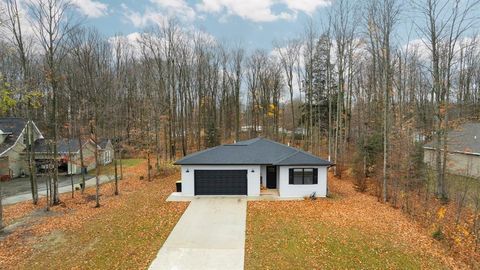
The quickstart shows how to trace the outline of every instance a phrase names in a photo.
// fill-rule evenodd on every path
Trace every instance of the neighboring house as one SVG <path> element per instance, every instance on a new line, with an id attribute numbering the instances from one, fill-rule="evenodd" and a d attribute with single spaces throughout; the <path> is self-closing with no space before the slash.
<path id="1" fill-rule="evenodd" d="M 81 174 L 81 163 L 80 146 L 78 138 L 73 139 L 62 139 L 57 142 L 57 146 L 59 166 L 59 173 L 74 174 Z M 43 140 L 37 140 L 34 147 L 36 164 L 39 172 L 45 172 L 51 162 L 51 146 L 46 142 L 48 141 L 41 139 Z M 96 168 L 95 157 L 95 143 L 90 139 L 82 141 L 82 150 L 84 165 L 87 169 L 89 171 Z"/>
<path id="2" fill-rule="evenodd" d="M 111 163 L 113 159 L 114 151 L 113 144 L 112 144 L 110 139 L 103 139 L 98 143 L 99 149 L 99 163 L 102 165 L 106 165 Z"/>
<path id="3" fill-rule="evenodd" d="M 191 154 L 179 160 L 174 164 L 181 165 L 182 195 L 188 196 L 199 195 L 238 195 L 259 196 L 261 192 L 261 187 L 268 189 L 277 189 L 280 197 L 301 197 L 313 195 L 324 198 L 327 194 L 327 170 L 331 163 L 306 152 L 263 138 L 257 138 L 232 144 L 222 145 Z"/>
<path id="4" fill-rule="evenodd" d="M 28 164 L 25 150 L 28 144 L 27 127 L 28 121 L 22 118 L 11 117 L 7 118 L 0 118 L 0 175 L 9 175 L 12 177 L 17 177 L 24 174 L 28 174 Z M 33 121 L 32 123 L 33 142 L 39 139 L 43 139 L 43 136 Z"/>
<path id="5" fill-rule="evenodd" d="M 451 173 L 467 176 L 480 177 L 480 123 L 467 123 L 462 125 L 457 129 L 449 132 L 447 140 L 447 171 Z M 424 162 L 435 168 L 436 160 L 435 150 L 436 148 L 436 143 L 434 139 L 432 142 L 427 143 L 424 147 Z M 443 160 L 443 147 L 441 150 Z"/>
<path id="6" fill-rule="evenodd" d="M 243 125 L 245 126 L 241 126 L 240 131 L 245 132 L 249 132 L 255 130 L 258 132 L 262 132 L 263 130 L 263 126 Z"/>

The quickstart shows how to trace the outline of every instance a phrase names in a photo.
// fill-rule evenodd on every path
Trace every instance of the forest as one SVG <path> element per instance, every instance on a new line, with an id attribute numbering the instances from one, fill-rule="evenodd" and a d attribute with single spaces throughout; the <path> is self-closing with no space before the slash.
<path id="1" fill-rule="evenodd" d="M 275 40 L 272 51 L 247 49 L 242 43 L 220 42 L 208 33 L 187 27 L 174 17 L 130 35 L 103 36 L 96 28 L 86 25 L 68 0 L 36 0 L 30 1 L 4 0 L 0 9 L 0 115 L 19 117 L 34 121 L 51 142 L 66 138 L 111 138 L 115 147 L 115 160 L 131 154 L 148 158 L 150 171 L 159 171 L 164 163 L 203 149 L 226 143 L 261 136 L 298 147 L 336 163 L 332 170 L 337 177 L 352 178 L 357 190 L 377 197 L 380 202 L 388 204 L 428 227 L 434 228 L 432 236 L 447 241 L 454 251 L 477 258 L 480 241 L 480 186 L 478 177 L 460 181 L 448 172 L 447 141 L 448 133 L 461 124 L 480 120 L 480 70 L 479 1 L 473 0 L 371 0 L 365 1 L 337 0 L 330 6 L 328 18 L 311 18 L 298 35 Z M 429 167 L 423 161 L 423 146 L 427 141 L 435 144 L 435 166 Z M 408 40 L 399 39 L 399 32 L 407 32 Z M 59 203 L 54 193 L 52 203 Z"/>

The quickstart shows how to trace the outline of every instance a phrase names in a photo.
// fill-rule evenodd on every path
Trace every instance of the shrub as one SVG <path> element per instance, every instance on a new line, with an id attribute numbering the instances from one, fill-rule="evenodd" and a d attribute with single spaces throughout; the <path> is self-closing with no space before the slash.
<path id="1" fill-rule="evenodd" d="M 439 228 L 437 228 L 432 234 L 432 236 L 435 240 L 440 241 L 444 239 L 445 237 L 441 229 Z"/>

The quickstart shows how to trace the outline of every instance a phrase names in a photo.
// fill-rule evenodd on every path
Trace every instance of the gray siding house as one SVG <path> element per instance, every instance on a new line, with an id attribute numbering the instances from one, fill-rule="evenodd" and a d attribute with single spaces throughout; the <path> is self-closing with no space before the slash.
<path id="1" fill-rule="evenodd" d="M 113 159 L 114 155 L 114 148 L 112 143 L 110 139 L 103 139 L 98 142 L 99 150 L 99 163 L 102 165 L 106 165 L 111 163 Z"/>
<path id="2" fill-rule="evenodd" d="M 26 153 L 25 151 L 28 144 L 29 144 L 27 136 L 27 125 L 28 121 L 22 118 L 10 117 L 6 118 L 0 118 L 0 175 L 8 175 L 13 178 L 24 174 L 28 174 L 28 167 Z M 33 142 L 39 139 L 43 139 L 43 136 L 33 121 L 32 123 Z"/>
<path id="3" fill-rule="evenodd" d="M 454 174 L 462 175 L 472 177 L 480 177 L 480 123 L 467 123 L 462 125 L 458 128 L 448 133 L 447 144 L 447 171 Z M 435 153 L 436 146 L 434 141 L 427 143 L 424 147 L 424 162 L 433 167 L 435 167 L 436 158 Z M 441 149 L 442 154 L 444 149 Z"/>
<path id="4" fill-rule="evenodd" d="M 69 174 L 81 174 L 80 146 L 79 141 L 76 137 L 75 139 L 62 139 L 57 142 L 59 172 Z M 40 172 L 45 171 L 51 162 L 51 147 L 46 140 L 40 139 L 35 142 L 34 151 L 35 149 L 35 159 Z M 95 143 L 89 139 L 82 142 L 82 150 L 84 165 L 87 169 L 88 172 L 96 167 L 95 158 Z"/>

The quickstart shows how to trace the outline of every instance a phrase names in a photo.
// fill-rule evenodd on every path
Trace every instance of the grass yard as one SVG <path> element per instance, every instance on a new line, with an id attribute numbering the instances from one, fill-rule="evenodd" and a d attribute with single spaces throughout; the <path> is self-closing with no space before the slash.
<path id="1" fill-rule="evenodd" d="M 166 197 L 175 190 L 175 182 L 179 177 L 178 173 L 165 177 L 156 178 L 151 182 L 138 179 L 145 173 L 146 163 L 131 161 L 131 167 L 124 170 L 129 176 L 120 182 L 120 196 L 114 196 L 112 183 L 103 185 L 101 191 L 101 208 L 94 208 L 94 202 L 93 189 L 87 189 L 87 194 L 83 195 L 77 193 L 75 199 L 70 199 L 68 195 L 62 195 L 63 206 L 57 206 L 47 215 L 42 214 L 26 226 L 7 236 L 0 243 L 0 269 L 146 269 L 151 262 L 186 208 L 189 203 L 173 202 L 165 202 Z M 14 208 L 6 208 L 6 214 L 14 214 Z M 43 209 L 35 209 L 39 213 L 45 213 Z M 9 220 L 10 225 L 16 220 Z"/>
<path id="2" fill-rule="evenodd" d="M 459 195 L 460 196 L 465 193 L 467 200 L 469 206 L 474 207 L 474 202 L 472 201 L 473 195 L 480 192 L 480 179 L 451 173 L 447 173 L 445 176 L 446 189 L 450 200 L 455 200 L 455 196 Z M 428 187 L 430 191 L 434 194 L 437 188 L 436 171 L 430 168 L 427 168 L 427 175 Z"/>
<path id="3" fill-rule="evenodd" d="M 122 166 L 124 170 L 138 165 L 145 161 L 145 159 L 137 159 L 134 158 L 130 159 L 122 159 Z M 113 175 L 114 173 L 114 162 L 110 162 L 112 163 L 105 165 L 107 166 L 100 166 L 100 174 L 106 174 Z M 95 169 L 92 170 L 87 173 L 90 175 L 95 175 L 96 171 Z M 119 160 L 117 166 L 118 174 L 120 174 L 120 162 Z"/>
<path id="4" fill-rule="evenodd" d="M 407 219 L 400 211 L 379 203 L 371 196 L 355 192 L 349 181 L 332 179 L 328 189 L 334 194 L 333 198 L 321 199 L 315 201 L 249 202 L 247 220 L 246 253 L 246 269 L 434 269 L 463 268 L 449 256 L 442 246 L 430 237 L 430 233 Z"/>

